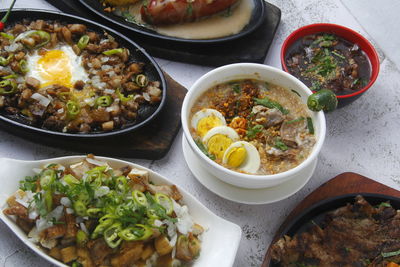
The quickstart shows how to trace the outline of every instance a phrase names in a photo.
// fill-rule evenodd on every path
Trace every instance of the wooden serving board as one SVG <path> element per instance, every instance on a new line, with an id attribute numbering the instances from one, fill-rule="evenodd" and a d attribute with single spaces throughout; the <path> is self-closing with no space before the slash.
<path id="1" fill-rule="evenodd" d="M 163 109 L 155 119 L 146 126 L 132 133 L 110 137 L 91 139 L 76 139 L 57 136 L 51 136 L 47 134 L 32 133 L 13 125 L 2 123 L 0 128 L 8 131 L 30 141 L 61 148 L 86 154 L 93 153 L 99 156 L 109 156 L 150 159 L 159 159 L 165 156 L 169 150 L 180 128 L 180 114 L 182 102 L 187 91 L 186 88 L 179 84 L 164 72 L 168 87 L 166 103 Z"/>
<path id="2" fill-rule="evenodd" d="M 339 175 L 326 182 L 307 196 L 302 202 L 295 207 L 282 224 L 273 239 L 271 244 L 275 243 L 279 239 L 282 232 L 289 223 L 301 212 L 316 203 L 322 200 L 333 197 L 348 194 L 361 193 L 369 193 L 382 194 L 400 198 L 400 191 L 399 191 L 356 173 L 348 172 Z M 271 245 L 268 249 L 262 265 L 262 267 L 269 267 L 271 259 L 270 251 Z"/>

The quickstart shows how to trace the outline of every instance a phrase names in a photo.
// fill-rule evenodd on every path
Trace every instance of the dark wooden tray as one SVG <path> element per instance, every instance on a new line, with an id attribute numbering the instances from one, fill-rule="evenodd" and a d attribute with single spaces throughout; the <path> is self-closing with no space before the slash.
<path id="1" fill-rule="evenodd" d="M 248 62 L 263 63 L 266 57 L 281 19 L 281 10 L 277 7 L 269 3 L 265 2 L 265 15 L 264 22 L 253 32 L 243 37 L 232 41 L 215 44 L 192 44 L 170 41 L 144 36 L 112 23 L 94 14 L 77 0 L 45 0 L 49 3 L 63 12 L 83 17 L 105 25 L 123 34 L 136 42 L 147 50 L 152 56 L 201 65 L 216 66 L 240 62 Z"/>
<path id="2" fill-rule="evenodd" d="M 168 85 L 167 98 L 165 105 L 159 116 L 153 120 L 150 124 L 132 133 L 110 137 L 86 140 L 69 138 L 26 132 L 25 130 L 6 123 L 1 123 L 1 128 L 33 142 L 62 148 L 83 153 L 94 153 L 100 156 L 109 156 L 152 159 L 159 159 L 165 156 L 169 150 L 177 133 L 179 132 L 180 126 L 180 114 L 182 102 L 187 91 L 184 87 L 175 81 L 168 75 L 164 73 Z"/>
<path id="3" fill-rule="evenodd" d="M 304 210 L 316 203 L 323 200 L 333 197 L 347 194 L 360 193 L 360 194 L 365 193 L 381 194 L 400 198 L 400 191 L 396 190 L 371 179 L 355 173 L 347 172 L 339 175 L 325 183 L 311 193 L 299 204 L 295 207 L 282 224 L 273 239 L 271 244 L 275 243 L 279 238 L 282 232 L 291 221 L 294 218 Z M 270 253 L 271 245 L 267 251 L 263 262 L 262 267 L 270 267 L 271 256 Z"/>

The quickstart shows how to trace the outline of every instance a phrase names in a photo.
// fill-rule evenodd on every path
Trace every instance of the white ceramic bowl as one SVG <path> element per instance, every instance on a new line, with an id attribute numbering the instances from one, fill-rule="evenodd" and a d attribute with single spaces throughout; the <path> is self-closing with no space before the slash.
<path id="1" fill-rule="evenodd" d="M 256 79 L 280 86 L 290 90 L 296 90 L 300 95 L 303 102 L 306 103 L 308 96 L 313 93 L 300 81 L 293 76 L 279 69 L 261 64 L 247 63 L 239 63 L 220 67 L 209 72 L 196 81 L 187 94 L 184 100 L 181 113 L 181 117 L 184 134 L 201 165 L 214 175 L 226 183 L 245 188 L 258 188 L 271 187 L 277 185 L 294 178 L 305 175 L 312 175 L 313 172 L 312 163 L 315 162 L 323 144 L 326 132 L 325 116 L 323 112 L 310 112 L 314 125 L 317 141 L 311 153 L 307 159 L 299 165 L 294 168 L 284 172 L 272 175 L 255 175 L 239 173 L 228 169 L 218 164 L 206 156 L 198 147 L 195 143 L 189 131 L 190 124 L 189 119 L 191 109 L 199 97 L 208 89 L 218 84 L 233 80 L 242 79 Z"/>
<path id="2" fill-rule="evenodd" d="M 241 237 L 241 228 L 237 225 L 223 219 L 214 214 L 191 195 L 178 186 L 180 191 L 183 196 L 183 203 L 188 206 L 191 215 L 194 221 L 205 227 L 206 231 L 202 235 L 202 247 L 200 257 L 195 261 L 193 266 L 201 267 L 204 266 L 209 266 L 232 267 Z M 80 162 L 86 156 L 71 156 L 69 157 L 56 158 L 37 161 L 24 161 L 4 158 L 0 158 L 0 178 L 1 182 L 0 193 L 0 218 L 16 235 L 19 239 L 39 255 L 57 266 L 67 266 L 60 262 L 49 256 L 41 249 L 29 240 L 24 232 L 15 224 L 13 220 L 3 214 L 2 210 L 7 207 L 6 199 L 18 189 L 20 180 L 27 176 L 35 175 L 31 169 L 41 167 L 50 163 L 58 163 L 64 165 Z M 148 169 L 133 163 L 110 158 L 96 157 L 99 160 L 108 162 L 110 166 L 117 168 L 129 165 L 130 166 L 146 170 L 150 172 L 150 180 L 157 184 L 174 184 L 170 180 Z"/>

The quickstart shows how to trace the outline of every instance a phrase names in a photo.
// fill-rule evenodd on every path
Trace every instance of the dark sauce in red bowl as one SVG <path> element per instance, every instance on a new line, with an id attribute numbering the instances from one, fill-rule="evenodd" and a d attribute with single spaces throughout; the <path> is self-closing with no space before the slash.
<path id="1" fill-rule="evenodd" d="M 369 83 L 371 75 L 371 65 L 367 56 L 360 48 L 357 44 L 354 44 L 334 34 L 322 33 L 310 34 L 298 39 L 293 44 L 289 46 L 285 56 L 285 63 L 290 73 L 298 78 L 312 90 L 316 91 L 320 89 L 326 88 L 334 91 L 336 95 L 347 95 L 358 91 L 363 88 Z"/>

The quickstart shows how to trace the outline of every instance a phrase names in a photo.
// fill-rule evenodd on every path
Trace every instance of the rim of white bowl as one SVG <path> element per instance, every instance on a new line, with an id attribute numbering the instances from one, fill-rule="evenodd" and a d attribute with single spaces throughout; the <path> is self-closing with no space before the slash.
<path id="1" fill-rule="evenodd" d="M 273 73 L 277 73 L 294 82 L 299 89 L 303 90 L 307 94 L 311 96 L 312 92 L 306 85 L 296 78 L 280 69 L 270 66 L 254 63 L 236 63 L 219 67 L 201 76 L 190 88 L 183 101 L 181 112 L 181 121 L 184 134 L 190 145 L 197 155 L 199 155 L 202 160 L 221 171 L 234 176 L 238 176 L 238 177 L 256 181 L 268 179 L 269 180 L 279 180 L 285 177 L 291 176 L 295 174 L 300 170 L 309 165 L 318 155 L 324 142 L 326 133 L 326 124 L 324 111 L 314 112 L 320 124 L 317 141 L 310 155 L 302 163 L 291 169 L 277 174 L 267 175 L 247 174 L 234 171 L 222 166 L 209 158 L 199 149 L 190 133 L 188 125 L 188 116 L 191 106 L 189 108 L 189 101 L 195 93 L 195 89 L 205 81 L 209 80 L 211 76 L 212 76 L 219 72 L 240 67 L 243 68 L 249 67 L 262 69 L 270 71 Z"/>

